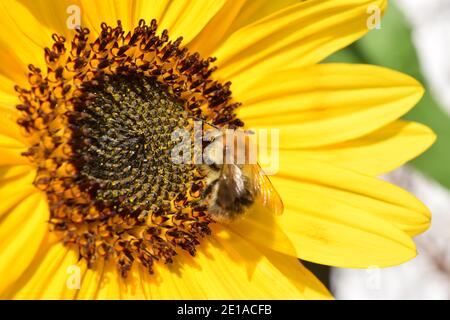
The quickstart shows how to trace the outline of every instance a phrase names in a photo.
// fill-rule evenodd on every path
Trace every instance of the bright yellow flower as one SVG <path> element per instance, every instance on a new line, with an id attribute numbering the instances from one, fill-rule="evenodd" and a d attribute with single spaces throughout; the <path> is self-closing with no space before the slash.
<path id="1" fill-rule="evenodd" d="M 94 298 L 199 299 L 207 298 L 264 299 L 330 298 L 328 291 L 296 258 L 333 266 L 357 268 L 397 265 L 412 258 L 417 254 L 411 237 L 428 229 L 431 214 L 422 203 L 405 191 L 375 177 L 398 167 L 426 150 L 434 141 L 435 135 L 422 124 L 397 120 L 415 105 L 424 92 L 422 86 L 409 76 L 375 66 L 318 63 L 326 57 L 367 33 L 368 6 L 375 5 L 384 10 L 387 1 L 377 0 L 257 0 L 227 0 L 43 1 L 1 1 L 0 130 L 0 298 Z M 142 71 L 137 78 L 143 78 L 145 63 L 164 73 L 154 76 L 160 81 L 169 83 L 167 93 L 191 99 L 210 98 L 209 105 L 219 101 L 215 113 L 196 106 L 189 100 L 190 106 L 212 122 L 219 123 L 222 116 L 230 116 L 225 122 L 242 120 L 247 128 L 280 128 L 280 172 L 271 179 L 286 205 L 282 217 L 267 217 L 255 214 L 231 224 L 208 223 L 208 215 L 200 210 L 192 199 L 180 199 L 191 211 L 165 223 L 175 232 L 161 231 L 162 220 L 147 222 L 161 237 L 149 235 L 148 247 L 142 246 L 141 235 L 130 233 L 126 239 L 118 229 L 137 224 L 106 205 L 112 216 L 84 200 L 90 198 L 74 178 L 81 170 L 88 178 L 94 167 L 68 168 L 70 157 L 56 147 L 61 145 L 75 151 L 78 145 L 66 135 L 75 135 L 71 114 L 57 112 L 73 110 L 80 85 L 105 68 L 107 74 L 114 74 L 121 65 Z M 201 58 L 217 57 L 217 61 L 207 60 L 201 75 L 189 76 L 184 70 L 175 72 L 178 80 L 168 79 L 175 65 L 188 65 L 185 54 L 176 46 L 165 63 L 165 42 L 157 37 L 167 28 L 172 42 L 181 36 L 190 53 L 199 52 Z M 151 28 L 150 21 L 155 18 L 159 25 L 157 35 L 139 37 L 139 41 L 161 40 L 161 44 L 137 48 L 135 43 L 119 52 L 120 47 L 131 40 L 114 34 L 119 19 L 126 34 L 137 27 L 140 19 L 144 19 L 148 26 L 139 25 L 143 34 Z M 69 5 L 80 6 L 82 26 L 90 29 L 90 35 L 78 33 L 73 51 L 71 45 L 76 32 L 67 28 Z M 111 92 L 134 91 L 136 82 L 118 80 Z M 75 269 L 70 266 L 80 266 L 81 288 L 77 290 L 67 284 Z M 152 256 L 171 262 L 173 248 L 178 253 L 171 264 L 145 261 L 143 249 L 152 251 Z M 189 88 L 174 83 L 180 79 L 193 88 L 196 78 L 204 87 L 195 96 Z M 105 49 L 100 42 L 89 46 L 103 31 L 113 38 Z M 67 52 L 62 49 L 62 37 L 53 37 L 56 45 L 44 55 L 44 47 L 51 47 L 53 33 L 65 36 Z M 134 200 L 121 197 L 117 206 L 130 210 Z M 102 99 L 109 103 L 106 91 L 99 91 L 93 107 Z M 208 93 L 211 83 L 208 79 L 217 79 L 219 88 Z M 117 197 L 106 192 L 101 196 L 114 202 Z M 111 245 L 102 238 L 105 233 L 116 241 Z M 77 142 L 82 146 L 87 136 L 79 133 Z M 74 117 L 87 126 L 87 120 L 75 112 Z M 209 78 L 210 65 L 219 66 Z M 127 95 L 119 104 L 132 103 Z M 232 101 L 228 89 L 228 81 L 232 82 Z M 233 115 L 234 102 L 242 102 Z M 111 112 L 112 121 L 121 116 Z M 103 258 L 112 249 L 107 262 Z"/>

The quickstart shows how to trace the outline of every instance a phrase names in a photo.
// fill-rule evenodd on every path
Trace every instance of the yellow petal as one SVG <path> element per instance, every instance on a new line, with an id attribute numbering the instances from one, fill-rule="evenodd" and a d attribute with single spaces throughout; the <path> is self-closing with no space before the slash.
<path id="1" fill-rule="evenodd" d="M 17 84 L 23 86 L 27 85 L 27 66 L 31 63 L 45 71 L 44 54 L 43 48 L 50 43 L 52 31 L 47 28 L 39 22 L 25 6 L 17 1 L 2 1 L 0 4 L 0 28 L 5 31 L 0 33 L 0 60 L 9 62 L 0 64 L 0 74 L 12 80 Z"/>
<path id="2" fill-rule="evenodd" d="M 121 276 L 118 271 L 116 266 L 113 262 L 105 262 L 104 267 L 102 272 L 102 276 L 98 285 L 96 299 L 103 300 L 111 300 L 122 299 L 122 292 L 120 284 Z M 133 277 L 132 279 L 139 281 L 141 280 Z M 83 286 L 87 285 L 87 283 L 83 283 Z"/>
<path id="3" fill-rule="evenodd" d="M 28 160 L 24 157 L 20 154 L 28 149 L 26 148 L 21 149 L 15 148 L 6 148 L 0 147 L 0 166 L 21 165 L 27 165 L 29 164 Z"/>
<path id="4" fill-rule="evenodd" d="M 20 127 L 17 123 L 18 113 L 14 106 L 5 106 L 0 103 L 0 135 L 5 139 L 11 140 L 6 144 L 0 143 L 0 147 L 9 148 L 23 148 L 27 145 L 27 141 L 22 132 Z"/>
<path id="5" fill-rule="evenodd" d="M 134 24 L 132 20 L 133 18 L 134 10 L 133 6 L 134 2 L 126 1 L 109 0 L 99 1 L 79 0 L 81 5 L 81 24 L 88 27 L 91 30 L 99 34 L 101 30 L 100 24 L 104 22 L 111 26 L 116 26 L 118 20 L 120 20 L 124 29 L 128 31 L 132 26 Z"/>
<path id="6" fill-rule="evenodd" d="M 32 172 L 35 172 L 33 167 L 24 165 L 20 165 L 22 166 L 0 166 L 0 186 L 7 186 L 9 182 L 10 183 L 15 181 L 23 177 Z M 27 184 L 31 184 L 32 180 L 31 174 L 26 183 Z M 16 191 L 20 188 L 20 183 L 14 186 L 14 187 Z"/>
<path id="7" fill-rule="evenodd" d="M 135 2 L 135 8 L 133 18 L 133 22 L 134 20 L 136 24 L 140 19 L 144 19 L 148 24 L 152 19 L 156 19 L 159 24 L 165 12 L 169 6 L 172 0 L 150 0 L 152 1 L 144 0 L 139 0 Z"/>
<path id="8" fill-rule="evenodd" d="M 148 299 L 145 293 L 144 285 L 142 281 L 142 275 L 138 272 L 130 272 L 126 279 L 122 278 L 119 278 L 119 286 L 121 294 L 122 299 L 129 300 L 143 300 Z M 140 266 L 135 266 L 135 269 L 139 269 L 141 270 Z M 135 277 L 135 279 L 131 279 L 131 277 Z"/>
<path id="9" fill-rule="evenodd" d="M 83 276 L 81 283 L 82 284 L 79 291 L 77 295 L 77 299 L 82 300 L 89 300 L 96 299 L 100 286 L 103 275 L 104 265 L 104 261 L 99 261 L 94 268 L 90 268 L 86 270 Z"/>
<path id="10" fill-rule="evenodd" d="M 239 109 L 239 116 L 249 128 L 278 128 L 280 132 L 280 146 L 284 149 L 289 149 L 315 147 L 337 143 L 357 138 L 376 130 L 395 120 L 408 111 L 419 101 L 424 91 L 421 85 L 414 79 L 398 72 L 376 66 L 339 64 L 324 64 L 306 68 L 274 73 L 263 82 L 259 82 L 244 97 L 244 107 Z"/>
<path id="11" fill-rule="evenodd" d="M 0 166 L 0 218 L 1 220 L 4 216 L 13 212 L 18 203 L 37 190 L 32 184 L 35 176 L 35 171 L 32 167 L 25 165 L 20 166 Z"/>
<path id="12" fill-rule="evenodd" d="M 24 146 L 19 142 L 15 139 L 11 137 L 0 133 L 0 148 L 8 148 L 12 149 L 17 148 L 23 149 Z"/>
<path id="13" fill-rule="evenodd" d="M 194 1 L 190 0 L 173 0 L 168 3 L 160 20 L 160 30 L 167 29 L 169 30 L 169 34 L 173 40 L 181 36 L 184 38 L 183 43 L 186 44 L 190 42 L 203 28 L 222 7 L 226 1 L 224 0 Z M 147 20 L 153 17 L 147 16 L 143 16 Z"/>
<path id="14" fill-rule="evenodd" d="M 150 299 L 292 299 L 305 298 L 309 299 L 330 298 L 329 294 L 322 284 L 294 258 L 274 253 L 265 256 L 261 251 L 233 232 L 217 227 L 213 232 L 214 236 L 203 239 L 202 244 L 198 249 L 197 255 L 193 258 L 182 252 L 177 258 L 175 264 L 169 268 L 158 266 L 155 275 L 151 276 L 145 271 L 141 272 L 146 297 Z"/>
<path id="15" fill-rule="evenodd" d="M 300 199 L 308 197 L 308 200 L 296 207 L 290 204 L 286 206 L 284 217 L 279 221 L 297 248 L 299 258 L 321 264 L 349 268 L 386 267 L 400 264 L 416 257 L 416 250 L 413 241 L 403 232 L 381 219 L 333 200 L 329 201 L 319 194 L 302 190 L 302 197 L 296 196 Z"/>
<path id="16" fill-rule="evenodd" d="M 212 56 L 214 51 L 232 34 L 237 30 L 282 9 L 287 7 L 297 2 L 297 0 L 261 0 L 257 1 L 251 0 L 234 0 L 230 1 L 226 1 L 222 7 L 214 16 L 210 21 L 189 44 L 192 51 L 198 51 L 205 57 Z"/>
<path id="17" fill-rule="evenodd" d="M 70 29 L 69 27 L 74 28 L 72 24 L 75 20 L 73 18 L 76 13 L 76 7 L 81 8 L 80 0 L 20 0 L 20 3 L 47 29 L 64 36 L 69 39 L 68 35 L 74 35 L 74 29 Z M 51 46 L 51 39 L 49 37 L 46 46 Z M 81 21 L 83 24 L 83 13 L 81 10 Z"/>
<path id="18" fill-rule="evenodd" d="M 322 264 L 340 267 L 357 268 L 362 268 L 376 265 L 382 267 L 397 265 L 415 257 L 416 253 L 414 244 L 408 235 L 385 220 L 324 193 L 294 181 L 277 178 L 272 178 L 273 182 L 285 200 L 285 211 L 279 222 L 297 248 L 298 258 Z"/>
<path id="19" fill-rule="evenodd" d="M 0 294 L 4 293 L 14 285 L 16 281 L 29 266 L 35 257 L 48 230 L 47 222 L 49 215 L 46 200 L 40 193 L 35 193 L 29 196 L 14 208 L 11 211 L 5 218 L 1 219 L 0 230 L 0 271 L 2 275 L 0 283 Z M 1 195 L 2 202 L 9 199 L 5 198 Z M 16 190 L 15 193 L 21 193 Z"/>
<path id="20" fill-rule="evenodd" d="M 272 179 L 283 179 L 280 187 L 285 193 L 280 192 L 285 204 L 295 204 L 296 208 L 309 199 L 295 199 L 299 197 L 300 191 L 307 189 L 322 196 L 324 200 L 342 203 L 365 213 L 384 220 L 411 235 L 415 235 L 424 231 L 429 227 L 431 215 L 427 207 L 414 196 L 408 192 L 394 185 L 382 180 L 364 175 L 348 170 L 336 167 L 320 161 L 303 158 L 289 158 L 282 156 L 279 174 Z M 291 190 L 285 186 L 289 184 Z"/>
<path id="21" fill-rule="evenodd" d="M 80 276 L 84 274 L 86 266 L 83 260 L 78 261 L 78 256 L 75 250 L 71 250 L 66 247 L 60 242 L 45 243 L 45 248 L 35 257 L 35 261 L 26 271 L 22 276 L 19 282 L 15 284 L 14 293 L 13 291 L 10 298 L 17 299 L 71 299 L 75 298 L 79 290 L 72 286 L 72 277 L 76 276 L 72 268 L 79 268 L 78 272 Z"/>
<path id="22" fill-rule="evenodd" d="M 395 265 L 406 261 L 415 256 L 415 247 L 409 236 L 425 231 L 429 226 L 430 214 L 427 208 L 413 196 L 400 188 L 380 180 L 313 160 L 299 158 L 295 161 L 287 162 L 282 158 L 280 173 L 271 179 L 283 199 L 285 206 L 285 212 L 279 222 L 283 229 L 296 247 L 298 256 L 306 260 L 342 267 L 367 267 L 372 265 L 383 266 Z"/>
<path id="23" fill-rule="evenodd" d="M 195 258 L 181 252 L 173 265 L 156 265 L 156 274 L 152 275 L 136 265 L 125 280 L 119 276 L 115 263 L 106 263 L 104 270 L 102 264 L 89 271 L 80 265 L 83 274 L 80 291 L 74 292 L 67 288 L 67 266 L 76 265 L 76 257 L 73 252 L 59 244 L 52 245 L 40 258 L 39 263 L 25 275 L 13 293 L 13 298 L 68 298 L 75 297 L 83 299 L 239 299 L 294 299 L 298 298 L 315 299 L 330 299 L 330 294 L 326 289 L 296 258 L 271 251 L 266 248 L 258 249 L 236 234 L 218 227 L 213 238 L 204 239 Z"/>
<path id="24" fill-rule="evenodd" d="M 7 135 L 5 135 L 0 131 L 0 166 L 21 165 L 29 165 L 29 162 L 24 156 L 20 155 L 28 149 L 20 142 L 14 139 Z"/>
<path id="25" fill-rule="evenodd" d="M 227 226 L 235 233 L 249 241 L 254 245 L 265 247 L 278 251 L 290 256 L 297 257 L 297 253 L 294 245 L 277 222 L 273 213 L 269 212 L 260 206 L 255 204 L 245 218 L 239 220 Z"/>
<path id="26" fill-rule="evenodd" d="M 304 293 L 306 299 L 331 299 L 333 298 L 331 294 L 328 290 L 309 270 L 300 263 L 297 257 L 290 256 L 265 248 L 260 248 L 261 252 L 265 255 L 268 260 L 302 292 Z"/>
<path id="27" fill-rule="evenodd" d="M 228 39 L 213 55 L 219 58 L 220 67 L 216 75 L 222 79 L 232 79 L 236 91 L 243 92 L 262 75 L 274 70 L 305 66 L 317 63 L 332 53 L 356 40 L 368 31 L 367 22 L 370 16 L 367 12 L 369 6 L 374 5 L 383 10 L 387 2 L 382 0 L 309 0 L 291 6 L 241 29 L 232 34 Z"/>
<path id="28" fill-rule="evenodd" d="M 14 87 L 15 83 L 9 78 L 1 74 L 0 75 L 0 106 L 6 108 L 12 109 L 18 102 L 19 101 L 16 93 L 14 89 Z"/>
<path id="29" fill-rule="evenodd" d="M 186 44 L 195 37 L 223 5 L 225 1 L 221 0 L 201 1 L 175 0 L 169 1 L 163 0 L 143 1 L 141 0 L 129 2 L 131 1 L 111 0 L 94 2 L 87 0 L 80 0 L 81 4 L 84 21 L 89 28 L 94 30 L 99 34 L 101 22 L 105 22 L 110 25 L 116 25 L 116 21 L 120 19 L 125 30 L 133 30 L 137 25 L 140 19 L 144 19 L 148 23 L 153 19 L 157 19 L 160 30 L 168 29 L 172 40 L 182 35 L 184 39 L 183 43 Z"/>
<path id="30" fill-rule="evenodd" d="M 419 155 L 429 148 L 434 142 L 436 138 L 435 134 L 427 127 L 418 123 L 402 121 L 399 120 L 365 136 L 346 142 L 323 147 L 300 150 L 283 150 L 281 152 L 294 161 L 299 157 L 307 157 L 331 163 L 334 165 L 347 168 L 368 175 L 377 176 L 393 170 Z"/>
<path id="31" fill-rule="evenodd" d="M 26 139 L 21 133 L 19 125 L 16 123 L 17 115 L 15 110 L 11 108 L 7 108 L 1 105 L 0 106 L 0 166 L 17 165 L 28 165 L 29 162 L 21 153 L 27 150 Z"/>

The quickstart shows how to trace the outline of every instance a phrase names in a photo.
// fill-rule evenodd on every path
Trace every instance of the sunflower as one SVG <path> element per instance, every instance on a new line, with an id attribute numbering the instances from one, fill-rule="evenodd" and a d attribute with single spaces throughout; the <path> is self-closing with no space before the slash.
<path id="1" fill-rule="evenodd" d="M 386 0 L 279 0 L 225 0 L 45 1 L 1 1 L 1 5 L 0 125 L 0 298 L 51 299 L 313 299 L 332 298 L 326 288 L 299 262 L 298 258 L 321 264 L 349 268 L 383 267 L 399 264 L 417 255 L 412 237 L 429 228 L 430 211 L 410 193 L 375 177 L 398 167 L 426 150 L 436 138 L 426 126 L 398 119 L 415 105 L 424 92 L 421 85 L 410 77 L 391 70 L 369 65 L 318 64 L 327 56 L 367 33 L 368 7 L 386 9 Z M 189 127 L 194 116 L 220 127 L 271 128 L 280 129 L 280 171 L 270 179 L 284 201 L 285 211 L 281 217 L 256 213 L 230 224 L 215 222 L 199 199 L 205 189 L 205 175 L 194 166 L 181 166 L 170 162 L 166 152 L 173 147 L 170 134 L 176 127 Z M 79 12 L 81 25 L 69 29 L 69 21 Z"/>

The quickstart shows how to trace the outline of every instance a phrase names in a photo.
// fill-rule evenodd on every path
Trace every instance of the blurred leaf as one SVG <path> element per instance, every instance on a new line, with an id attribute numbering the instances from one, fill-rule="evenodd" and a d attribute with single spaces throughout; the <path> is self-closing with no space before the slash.
<path id="1" fill-rule="evenodd" d="M 413 166 L 450 189 L 450 165 L 445 165 L 450 163 L 450 117 L 438 104 L 434 99 L 426 82 L 420 70 L 420 66 L 416 51 L 411 39 L 411 31 L 405 18 L 397 7 L 391 2 L 382 21 L 381 29 L 374 29 L 367 35 L 349 47 L 328 58 L 325 62 L 365 63 L 383 66 L 403 72 L 412 76 L 421 82 L 426 87 L 426 94 L 417 106 L 404 117 L 407 119 L 417 121 L 427 125 L 434 130 L 438 137 L 437 142 L 423 155 L 412 161 Z"/>

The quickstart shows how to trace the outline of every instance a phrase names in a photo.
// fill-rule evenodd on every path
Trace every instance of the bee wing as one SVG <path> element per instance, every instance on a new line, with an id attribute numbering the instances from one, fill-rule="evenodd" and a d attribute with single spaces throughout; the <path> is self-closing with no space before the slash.
<path id="1" fill-rule="evenodd" d="M 276 215 L 280 215 L 283 213 L 284 207 L 282 200 L 278 193 L 273 186 L 267 175 L 264 174 L 262 169 L 259 164 L 246 164 L 245 168 L 251 181 L 254 193 L 259 199 L 259 201 L 273 213 Z"/>

